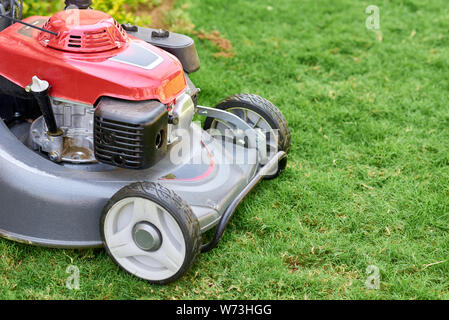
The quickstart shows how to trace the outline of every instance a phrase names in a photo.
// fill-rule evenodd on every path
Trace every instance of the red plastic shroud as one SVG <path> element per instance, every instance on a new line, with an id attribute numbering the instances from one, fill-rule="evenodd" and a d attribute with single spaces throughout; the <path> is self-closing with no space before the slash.
<path id="1" fill-rule="evenodd" d="M 104 96 L 137 101 L 156 99 L 167 105 L 175 101 L 178 96 L 186 90 L 187 86 L 182 66 L 178 59 L 172 55 L 143 41 L 125 34 L 116 45 L 99 52 L 83 52 L 74 46 L 72 52 L 55 48 L 55 40 L 52 47 L 43 34 L 38 30 L 16 23 L 0 32 L 0 75 L 24 88 L 31 83 L 32 77 L 36 75 L 41 79 L 49 82 L 52 87 L 51 96 L 72 101 L 94 105 L 99 98 Z M 133 64 L 118 57 L 142 55 L 142 50 L 157 58 L 158 62 L 152 67 L 144 68 L 142 64 Z M 87 26 L 97 19 L 104 19 L 106 14 L 93 10 L 81 10 L 79 24 Z M 41 27 L 48 21 L 48 17 L 36 17 L 28 17 L 24 21 Z M 58 34 L 58 39 L 66 39 L 71 30 L 63 30 Z M 62 48 L 68 46 L 65 41 Z M 112 19 L 113 23 L 117 26 L 116 22 Z"/>

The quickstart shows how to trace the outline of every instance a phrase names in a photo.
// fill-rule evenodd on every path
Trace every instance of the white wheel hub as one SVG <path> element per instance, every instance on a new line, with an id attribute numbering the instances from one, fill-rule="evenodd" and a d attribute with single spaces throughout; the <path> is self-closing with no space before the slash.
<path id="1" fill-rule="evenodd" d="M 134 197 L 129 197 L 115 203 L 107 214 L 104 223 L 104 235 L 106 244 L 111 254 L 120 266 L 131 273 L 146 280 L 157 281 L 168 279 L 177 273 L 181 268 L 185 260 L 186 250 L 185 240 L 181 229 L 176 221 L 168 211 L 152 201 L 144 198 Z"/>
<path id="2" fill-rule="evenodd" d="M 155 251 L 159 249 L 162 243 L 162 237 L 159 231 L 155 226 L 150 223 L 146 222 L 141 222 L 136 224 L 133 231 L 133 239 L 137 246 L 141 249 L 145 251 Z"/>

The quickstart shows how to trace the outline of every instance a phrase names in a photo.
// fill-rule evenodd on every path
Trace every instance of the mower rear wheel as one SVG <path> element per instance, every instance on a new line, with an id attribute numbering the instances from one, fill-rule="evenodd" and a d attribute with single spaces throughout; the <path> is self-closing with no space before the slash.
<path id="1" fill-rule="evenodd" d="M 130 273 L 153 284 L 166 284 L 176 280 L 185 274 L 193 264 L 200 252 L 201 240 L 201 234 L 198 219 L 193 213 L 189 205 L 175 193 L 159 184 L 153 183 L 135 183 L 125 187 L 115 194 L 104 208 L 101 221 L 101 234 L 104 245 L 109 255 L 121 268 Z"/>
<path id="2" fill-rule="evenodd" d="M 279 109 L 269 101 L 257 95 L 251 94 L 237 94 L 226 99 L 217 104 L 215 108 L 227 111 L 238 116 L 250 125 L 254 129 L 260 129 L 266 134 L 267 142 L 267 152 L 269 157 L 280 151 L 289 152 L 291 143 L 291 136 L 287 121 Z M 231 125 L 214 118 L 206 118 L 204 126 L 205 131 L 212 128 L 220 130 L 233 129 Z M 265 176 L 264 179 L 272 179 L 278 177 L 285 169 L 287 165 L 287 156 L 280 161 L 278 166 L 278 170 L 273 174 Z"/>

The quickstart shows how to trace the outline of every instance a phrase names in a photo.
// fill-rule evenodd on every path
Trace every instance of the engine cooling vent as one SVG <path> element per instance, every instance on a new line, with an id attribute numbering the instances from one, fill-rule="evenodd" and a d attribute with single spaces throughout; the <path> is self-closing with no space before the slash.
<path id="1" fill-rule="evenodd" d="M 94 147 L 96 159 L 101 162 L 119 167 L 131 169 L 143 169 L 148 168 L 164 156 L 167 150 L 167 135 L 168 113 L 166 106 L 156 101 L 144 101 L 140 102 L 130 101 L 108 98 L 102 98 L 95 110 L 94 123 Z"/>
<path id="2" fill-rule="evenodd" d="M 95 153 L 97 160 L 106 163 L 112 164 L 116 166 L 137 169 L 142 167 L 144 162 L 144 130 L 143 126 L 126 123 L 105 119 L 95 115 L 95 139 L 96 143 L 95 148 Z"/>
<path id="3" fill-rule="evenodd" d="M 49 19 L 44 26 L 45 29 L 52 31 L 58 34 L 57 36 L 44 32 L 39 33 L 39 40 L 42 45 L 61 50 L 70 52 L 89 53 L 101 52 L 115 49 L 124 46 L 128 41 L 128 36 L 122 27 L 112 17 L 105 13 L 93 10 L 76 10 L 75 9 L 58 12 Z"/>

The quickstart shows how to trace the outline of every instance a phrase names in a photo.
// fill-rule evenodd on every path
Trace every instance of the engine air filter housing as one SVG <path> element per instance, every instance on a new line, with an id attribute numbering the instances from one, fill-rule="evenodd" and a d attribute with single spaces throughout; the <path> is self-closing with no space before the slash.
<path id="1" fill-rule="evenodd" d="M 80 53 L 91 53 L 102 52 L 119 48 L 127 44 L 129 40 L 126 33 L 117 21 L 107 14 L 96 10 L 86 10 L 70 9 L 64 11 L 58 12 L 49 19 L 44 26 L 45 29 L 57 33 L 57 36 L 41 31 L 38 39 L 42 45 L 53 48 L 69 52 Z"/>

